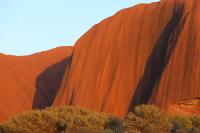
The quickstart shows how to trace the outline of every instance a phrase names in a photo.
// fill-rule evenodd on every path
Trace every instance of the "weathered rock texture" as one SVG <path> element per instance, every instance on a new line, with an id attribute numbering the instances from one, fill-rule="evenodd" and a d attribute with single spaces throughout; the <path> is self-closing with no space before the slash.
<path id="1" fill-rule="evenodd" d="M 178 112 L 200 114 L 198 100 L 200 97 L 200 6 L 200 0 L 162 0 L 162 1 L 149 4 L 142 4 L 122 10 L 113 16 L 106 19 L 92 28 L 78 40 L 72 52 L 72 47 L 59 48 L 50 51 L 28 56 L 20 57 L 0 55 L 0 85 L 0 91 L 1 95 L 0 100 L 0 120 L 3 120 L 16 113 L 33 108 L 42 108 L 54 104 L 56 106 L 64 104 L 74 105 L 111 113 L 123 118 L 128 111 L 132 110 L 135 105 L 146 103 L 153 104 L 167 110 L 171 113 Z M 190 105 L 191 101 L 196 105 Z"/>
<path id="2" fill-rule="evenodd" d="M 69 70 L 66 74 L 55 100 L 54 105 L 70 104 L 90 108 L 99 111 L 109 112 L 121 117 L 124 117 L 128 110 L 132 109 L 134 105 L 145 103 L 150 103 L 166 109 L 171 105 L 183 99 L 200 98 L 200 9 L 200 0 L 161 0 L 161 2 L 147 4 L 143 4 L 122 10 L 113 16 L 106 19 L 92 28 L 78 40 L 74 48 L 72 60 Z"/>
<path id="3" fill-rule="evenodd" d="M 33 108 L 41 108 L 45 106 L 48 106 L 52 104 L 56 94 L 59 87 L 66 68 L 70 60 L 72 51 L 72 47 L 62 47 L 58 48 L 28 56 L 19 56 L 21 57 L 0 54 L 0 95 L 1 93 L 0 100 L 0 121 L 6 120 L 9 117 L 23 111 L 30 110 Z"/>

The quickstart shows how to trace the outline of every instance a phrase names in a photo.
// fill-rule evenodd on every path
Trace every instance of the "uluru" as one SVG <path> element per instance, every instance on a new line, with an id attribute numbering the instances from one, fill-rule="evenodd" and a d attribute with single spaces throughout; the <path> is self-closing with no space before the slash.
<path id="1" fill-rule="evenodd" d="M 124 117 L 128 110 L 132 109 L 134 105 L 151 103 L 166 109 L 182 101 L 195 100 L 199 101 L 200 96 L 199 57 L 200 53 L 198 43 L 199 45 L 200 17 L 200 0 L 160 0 L 162 1 L 149 4 L 143 4 L 122 10 L 113 16 L 104 20 L 93 27 L 79 39 L 74 47 L 72 62 L 69 71 L 66 76 L 67 78 L 62 83 L 53 105 L 69 104 L 86 107 L 100 111 L 109 112 L 121 117 Z M 197 104 L 198 107 L 196 112 L 199 112 L 199 104 Z"/>
<path id="2" fill-rule="evenodd" d="M 71 56 L 73 47 L 69 47 L 59 47 L 48 51 L 44 51 L 39 53 L 27 56 L 18 56 L 6 55 L 0 54 L 0 76 L 1 74 L 0 83 L 1 83 L 0 92 L 2 95 L 0 98 L 0 110 L 1 114 L 0 117 L 0 121 L 6 120 L 17 113 L 32 109 L 33 108 L 42 108 L 46 106 L 50 106 L 53 102 L 56 92 L 57 92 L 65 72 L 71 60 Z"/>
<path id="3" fill-rule="evenodd" d="M 200 31 L 200 0 L 160 0 L 162 1 L 145 4 L 141 4 L 121 10 L 112 16 L 107 18 L 96 24 L 78 39 L 74 46 L 64 46 L 30 55 L 26 56 L 19 56 L 0 54 L 0 95 L 0 121 L 4 121 L 17 114 L 25 111 L 29 111 L 33 109 L 43 109 L 47 107 L 58 107 L 64 105 L 71 105 L 90 109 L 99 112 L 103 112 L 111 114 L 122 119 L 126 116 L 128 112 L 133 111 L 135 106 L 143 104 L 149 104 L 154 105 L 166 111 L 170 114 L 178 114 L 189 115 L 191 114 L 200 115 Z"/>

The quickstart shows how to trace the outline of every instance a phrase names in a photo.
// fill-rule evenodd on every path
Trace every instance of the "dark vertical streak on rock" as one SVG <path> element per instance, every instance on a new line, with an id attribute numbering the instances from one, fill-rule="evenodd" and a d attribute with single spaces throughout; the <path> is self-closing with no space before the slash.
<path id="1" fill-rule="evenodd" d="M 146 104 L 151 96 L 154 89 L 157 89 L 154 87 L 158 86 L 162 73 L 167 65 L 170 58 L 172 52 L 176 45 L 176 43 L 180 34 L 182 28 L 184 24 L 184 19 L 183 22 L 181 20 L 183 15 L 184 9 L 183 4 L 181 4 L 174 8 L 174 10 L 171 18 L 158 40 L 149 58 L 145 67 L 144 73 L 137 86 L 134 94 L 130 103 L 129 110 L 130 112 L 135 105 L 142 104 Z"/>
<path id="2" fill-rule="evenodd" d="M 66 67 L 69 65 L 70 65 L 72 57 L 70 56 L 59 62 L 49 67 L 40 74 L 37 78 L 36 85 L 35 84 L 36 89 L 33 101 L 32 108 L 33 109 L 42 109 L 44 108 L 52 105 L 59 89 L 64 76 Z"/>
<path id="3" fill-rule="evenodd" d="M 66 68 L 67 70 L 65 71 L 66 77 L 63 77 L 66 78 L 66 80 L 64 79 L 65 81 L 68 81 L 69 77 L 71 66 L 72 65 L 72 60 L 74 56 L 74 47 L 73 47 L 73 51 L 71 55 L 71 59 L 69 65 L 68 65 L 68 68 Z M 63 88 L 66 88 L 67 86 L 66 82 L 63 87 L 61 86 L 62 88 L 60 88 L 61 92 L 64 93 L 64 91 Z M 70 95 L 70 91 L 68 90 L 68 94 Z M 62 84 L 61 84 L 62 85 Z"/>

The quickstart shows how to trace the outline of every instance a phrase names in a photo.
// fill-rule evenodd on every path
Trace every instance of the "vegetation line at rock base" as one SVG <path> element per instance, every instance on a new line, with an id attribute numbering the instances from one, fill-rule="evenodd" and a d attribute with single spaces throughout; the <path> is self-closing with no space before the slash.
<path id="1" fill-rule="evenodd" d="M 137 106 L 133 112 L 129 112 L 124 120 L 121 120 L 116 117 L 109 114 L 95 112 L 87 109 L 79 108 L 71 106 L 53 107 L 47 108 L 43 110 L 34 110 L 29 112 L 21 113 L 7 121 L 0 124 L 0 133 L 200 133 L 200 117 L 196 116 L 175 116 L 171 117 L 167 115 L 167 113 L 152 105 L 141 105 Z"/>

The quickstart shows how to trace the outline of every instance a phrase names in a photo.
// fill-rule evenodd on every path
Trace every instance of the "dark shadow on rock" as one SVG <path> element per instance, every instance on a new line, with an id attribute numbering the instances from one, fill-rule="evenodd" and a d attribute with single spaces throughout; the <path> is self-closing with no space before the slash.
<path id="1" fill-rule="evenodd" d="M 33 109 L 42 109 L 46 107 L 50 106 L 53 104 L 54 100 L 59 88 L 60 88 L 63 77 L 65 73 L 66 68 L 71 62 L 72 56 L 70 56 L 59 62 L 49 67 L 38 76 L 36 83 L 36 89 L 34 98 L 32 106 Z"/>
<path id="2" fill-rule="evenodd" d="M 129 111 L 133 111 L 133 107 L 140 104 L 147 104 L 150 97 L 151 97 L 152 93 L 152 92 L 156 90 L 160 80 L 162 74 L 169 61 L 171 53 L 172 53 L 176 46 L 177 41 L 181 31 L 184 25 L 187 15 L 183 18 L 183 13 L 184 9 L 182 4 L 174 9 L 173 14 L 170 20 L 166 26 L 159 39 L 155 45 L 151 54 L 148 60 L 144 70 L 144 73 L 138 84 L 134 94 L 131 101 L 128 112 Z"/>

